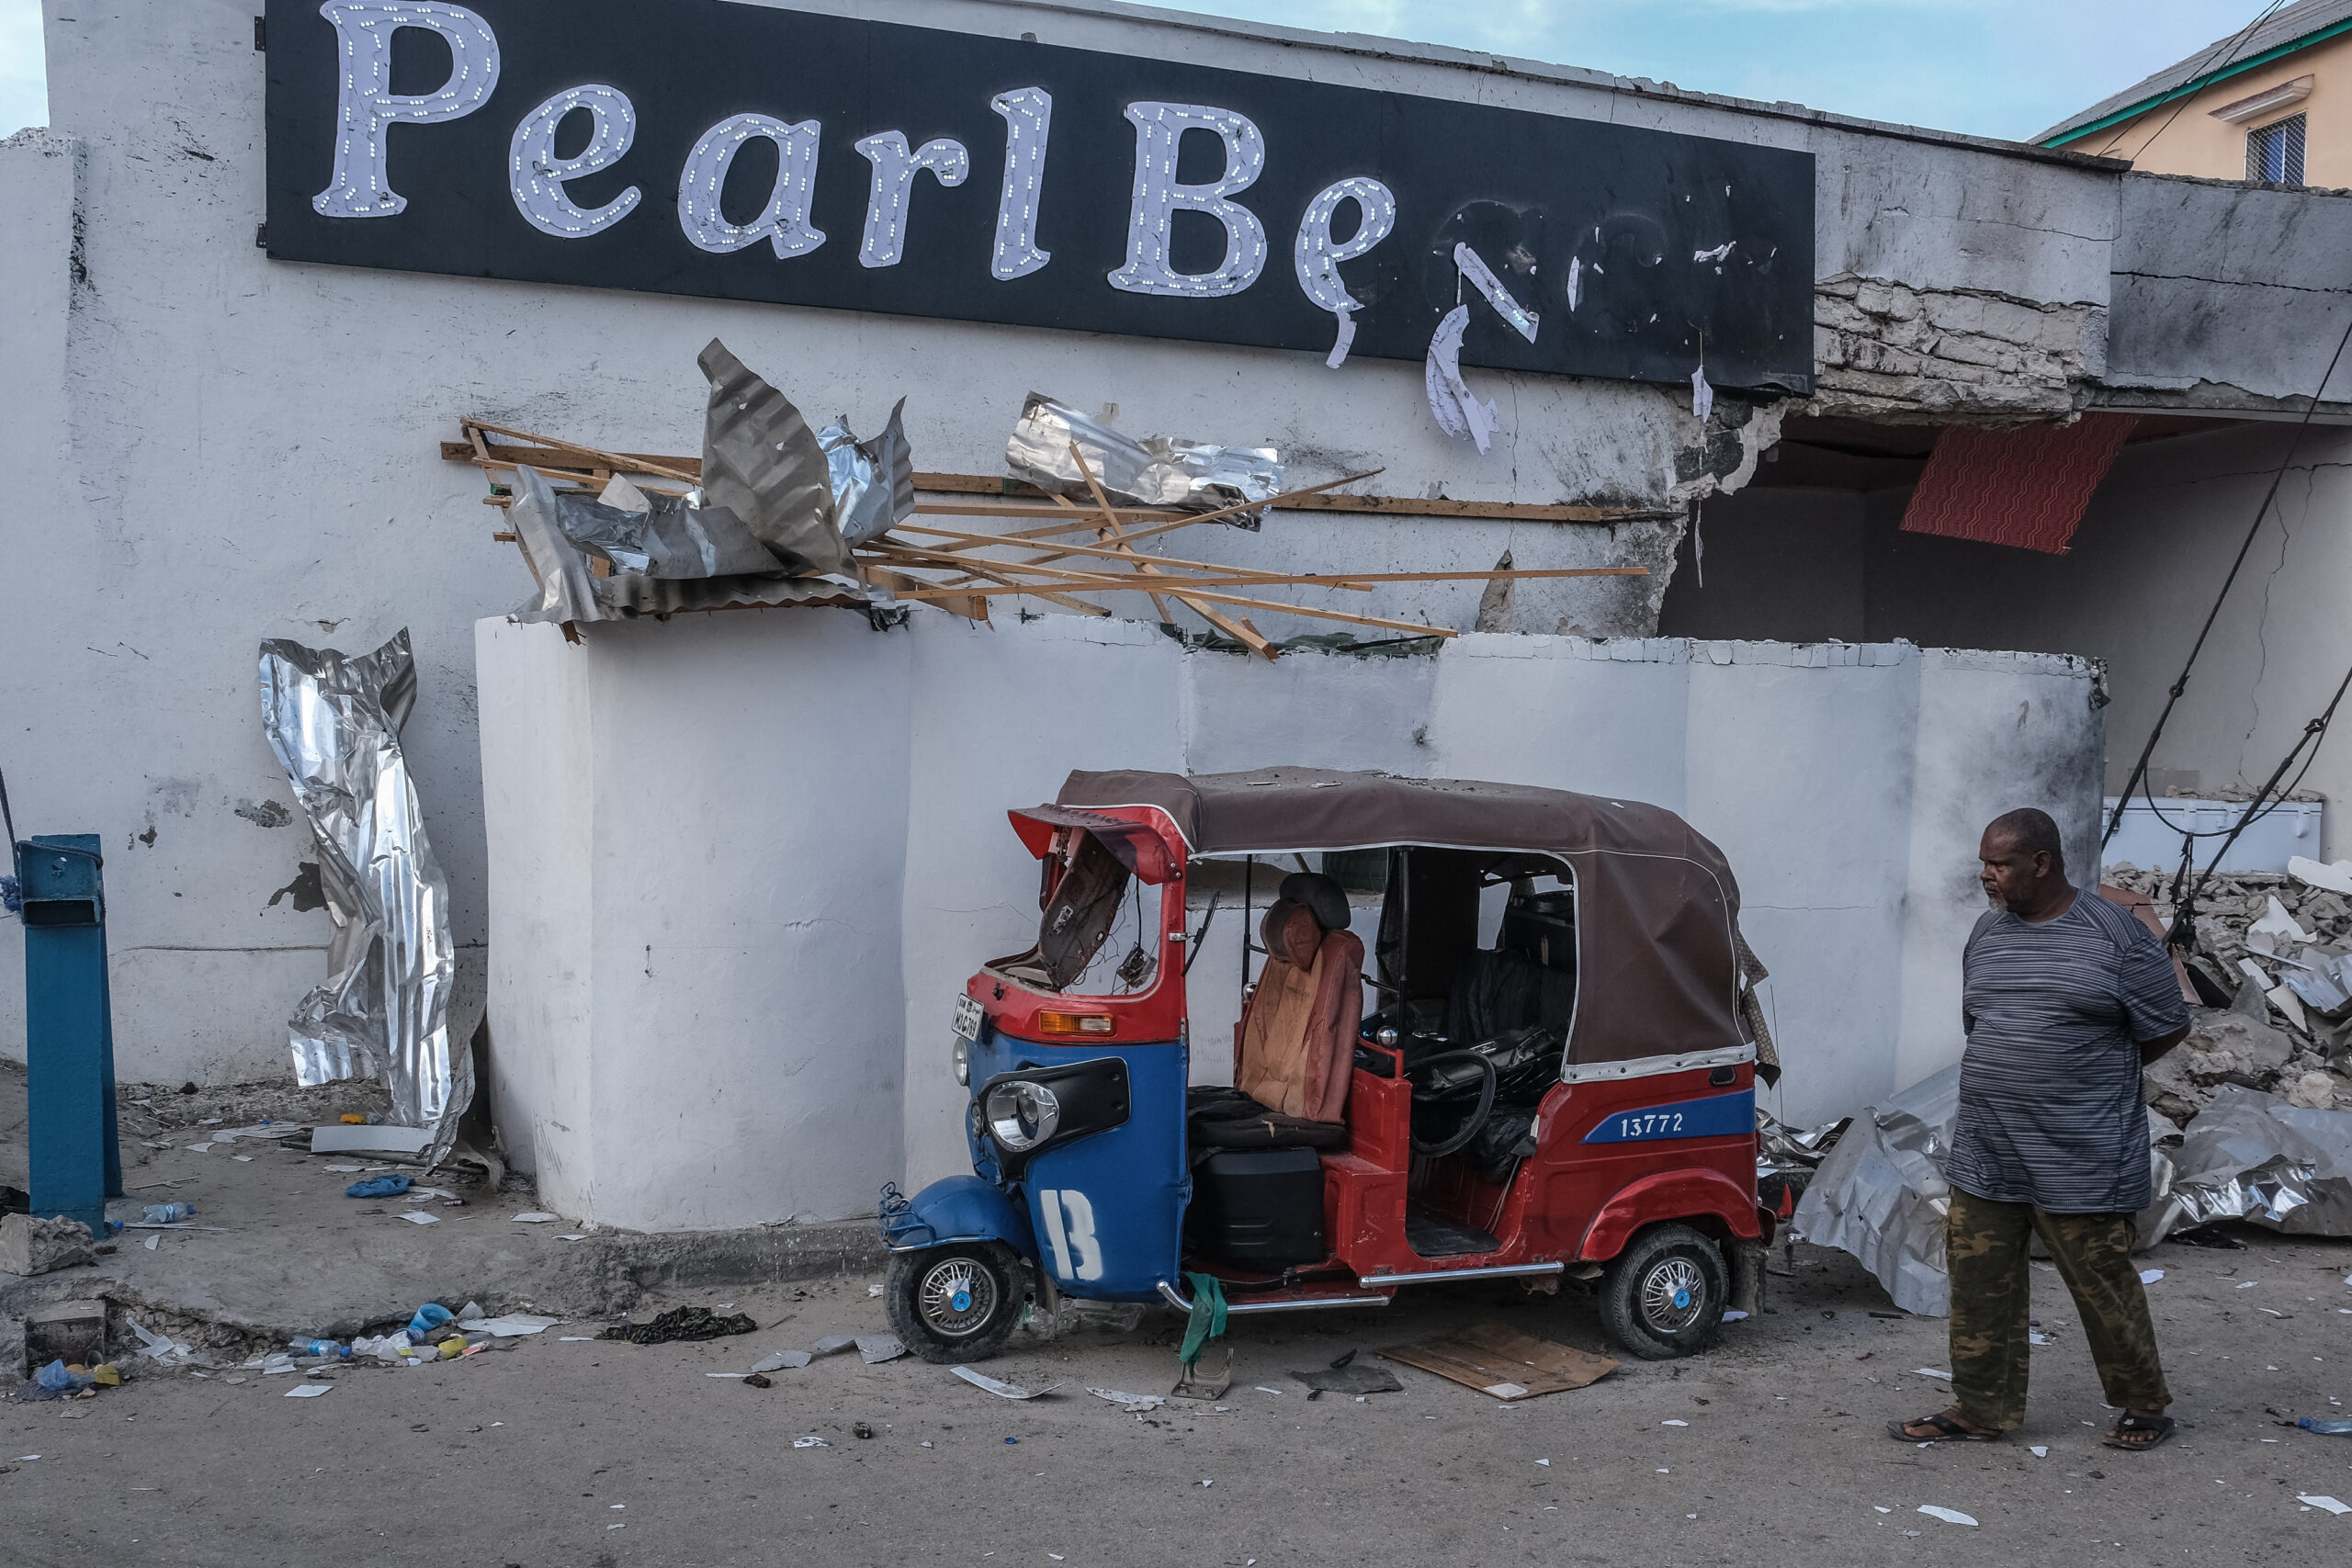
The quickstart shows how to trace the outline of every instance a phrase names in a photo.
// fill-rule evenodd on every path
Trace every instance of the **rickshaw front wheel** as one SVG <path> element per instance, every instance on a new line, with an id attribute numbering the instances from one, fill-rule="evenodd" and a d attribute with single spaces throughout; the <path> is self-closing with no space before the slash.
<path id="1" fill-rule="evenodd" d="M 1721 1251 L 1713 1240 L 1687 1224 L 1668 1222 L 1642 1231 L 1609 1267 L 1600 1283 L 1600 1303 L 1602 1318 L 1612 1337 L 1627 1350 L 1644 1359 L 1677 1359 L 1697 1353 L 1713 1340 L 1728 1301 L 1729 1277 Z"/>
<path id="2" fill-rule="evenodd" d="M 1001 1348 L 1020 1321 L 1025 1295 L 1018 1258 L 1009 1247 L 990 1242 L 967 1242 L 891 1256 L 883 1292 L 888 1318 L 900 1340 L 926 1360 L 943 1365 L 989 1359 Z"/>

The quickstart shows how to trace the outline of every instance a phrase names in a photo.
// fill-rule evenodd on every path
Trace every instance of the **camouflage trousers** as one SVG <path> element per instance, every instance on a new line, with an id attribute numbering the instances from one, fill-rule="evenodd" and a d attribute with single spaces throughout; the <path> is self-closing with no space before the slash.
<path id="1" fill-rule="evenodd" d="M 2030 1352 L 2030 1237 L 2038 1234 L 2073 1298 L 2109 1405 L 2159 1411 L 2170 1404 L 2143 1284 L 2132 1255 L 2133 1215 L 2049 1213 L 2027 1204 L 1992 1201 L 1954 1189 L 1951 1194 L 1945 1244 L 1951 1290 L 1950 1336 L 1954 1405 L 1973 1425 L 2007 1431 L 2020 1427 L 2025 1415 Z"/>

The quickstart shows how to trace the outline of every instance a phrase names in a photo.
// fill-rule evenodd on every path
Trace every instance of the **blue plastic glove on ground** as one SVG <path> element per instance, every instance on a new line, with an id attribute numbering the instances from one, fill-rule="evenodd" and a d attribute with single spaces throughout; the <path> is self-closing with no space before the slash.
<path id="1" fill-rule="evenodd" d="M 402 1175 L 392 1175 L 356 1182 L 346 1188 L 346 1197 L 357 1199 L 369 1199 L 394 1196 L 407 1191 L 412 1184 L 412 1179 Z"/>

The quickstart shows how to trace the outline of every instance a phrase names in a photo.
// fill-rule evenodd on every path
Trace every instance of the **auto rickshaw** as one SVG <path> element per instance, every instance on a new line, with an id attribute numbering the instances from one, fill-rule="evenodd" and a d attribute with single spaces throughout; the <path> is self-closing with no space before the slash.
<path id="1" fill-rule="evenodd" d="M 888 1317 L 905 1344 L 933 1361 L 977 1361 L 1001 1348 L 1033 1299 L 1048 1315 L 1070 1300 L 1162 1303 L 1187 1314 L 1212 1280 L 1229 1314 L 1385 1305 L 1408 1285 L 1511 1278 L 1555 1293 L 1563 1278 L 1594 1286 L 1607 1329 L 1636 1357 L 1684 1357 L 1708 1345 L 1728 1308 L 1755 1305 L 1777 1216 L 1758 1200 L 1754 1079 L 1779 1074 L 1753 984 L 1764 975 L 1739 934 L 1737 886 L 1719 850 L 1659 807 L 1542 788 L 1283 767 L 1244 773 L 1072 773 L 1055 803 L 1009 812 L 1012 828 L 1041 863 L 1041 924 L 1035 946 L 983 965 L 954 1002 L 951 1067 L 967 1091 L 972 1173 L 882 1198 Z M 1217 936 L 1215 897 L 1200 930 L 1188 930 L 1185 884 L 1238 861 L 1244 1011 L 1235 1030 L 1233 1086 L 1193 1086 L 1186 977 L 1193 953 Z M 1371 968 L 1337 868 L 1380 890 Z M 1123 957 L 1105 941 L 1132 907 L 1136 938 Z"/>

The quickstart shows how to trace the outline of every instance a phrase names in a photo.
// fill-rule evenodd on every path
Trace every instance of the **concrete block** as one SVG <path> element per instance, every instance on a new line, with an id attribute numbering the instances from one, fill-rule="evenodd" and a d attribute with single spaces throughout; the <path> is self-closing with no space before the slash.
<path id="1" fill-rule="evenodd" d="M 25 1348 L 28 1366 L 36 1368 L 55 1359 L 88 1367 L 103 1360 L 106 1334 L 106 1303 L 100 1299 L 58 1303 L 28 1312 L 25 1318 Z"/>
<path id="2" fill-rule="evenodd" d="M 18 1213 L 0 1217 L 0 1271 L 26 1278 L 95 1261 L 93 1235 L 81 1222 L 66 1219 L 40 1219 Z"/>
<path id="3" fill-rule="evenodd" d="M 1909 321 L 1920 314 L 1919 298 L 1910 290 L 1878 283 L 1864 283 L 1858 290 L 1855 301 L 1860 310 L 1871 315 L 1900 321 Z"/>

